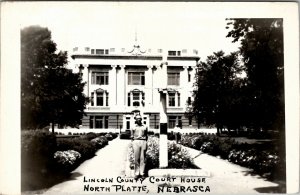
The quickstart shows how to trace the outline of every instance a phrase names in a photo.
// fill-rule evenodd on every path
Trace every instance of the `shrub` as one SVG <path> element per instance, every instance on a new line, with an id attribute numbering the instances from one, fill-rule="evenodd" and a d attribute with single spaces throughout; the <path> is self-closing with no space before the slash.
<path id="1" fill-rule="evenodd" d="M 172 142 L 168 142 L 168 168 L 195 168 L 195 167 L 192 160 L 187 151 L 181 147 L 177 144 Z M 158 168 L 159 166 L 159 139 L 156 137 L 149 137 L 147 144 L 146 159 L 146 165 L 147 169 Z"/>
<path id="2" fill-rule="evenodd" d="M 90 158 L 94 156 L 97 149 L 96 144 L 87 140 L 88 139 L 76 138 L 69 138 L 65 139 L 61 139 L 57 140 L 57 146 L 58 150 L 64 151 L 67 150 L 73 150 L 78 151 L 81 155 L 83 160 Z"/>
<path id="3" fill-rule="evenodd" d="M 89 141 L 97 137 L 98 137 L 96 133 L 90 132 L 86 134 L 81 136 L 82 139 L 85 139 Z"/>
<path id="4" fill-rule="evenodd" d="M 61 171 L 62 170 L 63 170 L 67 172 L 71 171 L 74 168 L 79 164 L 79 159 L 81 158 L 81 154 L 79 152 L 72 150 L 69 150 L 65 151 L 58 151 L 54 153 L 54 159 L 55 159 L 57 164 Z"/>
<path id="5" fill-rule="evenodd" d="M 194 165 L 192 160 L 187 150 L 182 148 L 181 146 L 173 142 L 169 142 L 168 147 L 168 168 L 184 168 L 182 169 L 189 168 L 195 168 L 196 166 Z"/>
<path id="6" fill-rule="evenodd" d="M 110 141 L 113 140 L 113 136 L 109 133 L 108 132 L 105 136 L 109 142 Z"/>
<path id="7" fill-rule="evenodd" d="M 146 166 L 148 170 L 151 169 L 160 167 L 159 166 L 159 139 L 156 137 L 151 137 L 153 136 L 149 137 L 147 143 L 146 160 Z"/>
<path id="8" fill-rule="evenodd" d="M 31 171 L 47 172 L 48 167 L 53 163 L 53 154 L 55 153 L 56 149 L 56 136 L 48 131 L 36 130 L 31 130 L 29 131 L 22 131 L 21 134 L 21 154 L 22 168 L 33 170 Z"/>
<path id="9" fill-rule="evenodd" d="M 108 141 L 106 137 L 105 136 L 102 136 L 95 138 L 90 141 L 95 144 L 97 148 L 98 149 L 102 148 L 108 144 Z"/>
<path id="10" fill-rule="evenodd" d="M 41 178 L 46 178 L 52 172 L 52 168 L 55 163 L 53 156 L 56 150 L 56 139 L 55 135 L 50 133 L 49 131 L 35 130 L 31 130 L 27 131 L 21 131 L 21 191 L 29 190 L 38 188 L 38 184 Z"/>

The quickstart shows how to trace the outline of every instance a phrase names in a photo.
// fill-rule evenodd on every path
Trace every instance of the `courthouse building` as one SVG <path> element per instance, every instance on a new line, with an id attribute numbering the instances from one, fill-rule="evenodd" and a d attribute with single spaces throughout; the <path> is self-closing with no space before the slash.
<path id="1" fill-rule="evenodd" d="M 191 103 L 194 80 L 197 64 L 199 59 L 197 50 L 192 50 L 182 49 L 178 50 L 152 49 L 143 49 L 138 45 L 134 45 L 133 48 L 101 48 L 79 47 L 73 48 L 72 59 L 72 65 L 75 71 L 82 73 L 83 81 L 87 83 L 83 92 L 91 99 L 85 111 L 86 115 L 82 120 L 82 128 L 94 129 L 100 132 L 105 129 L 112 129 L 129 130 L 134 123 L 134 113 L 141 112 L 144 123 L 149 126 L 150 130 L 158 130 L 160 117 L 159 111 L 160 101 L 160 94 L 158 89 L 162 87 L 160 84 L 162 79 L 167 79 L 167 86 L 168 90 L 166 103 L 168 120 L 168 128 L 173 129 L 177 123 L 182 129 L 189 128 L 197 128 L 197 123 L 194 118 L 189 117 L 185 115 L 187 108 Z M 161 76 L 159 73 L 160 66 L 163 62 L 167 62 L 167 75 Z"/>

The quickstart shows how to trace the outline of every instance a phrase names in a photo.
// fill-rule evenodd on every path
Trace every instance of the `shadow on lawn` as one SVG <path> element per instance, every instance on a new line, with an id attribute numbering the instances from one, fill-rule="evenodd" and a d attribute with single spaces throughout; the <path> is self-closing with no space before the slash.
<path id="1" fill-rule="evenodd" d="M 286 193 L 286 182 L 284 181 L 284 177 L 281 177 L 277 175 L 277 178 L 282 178 L 282 181 L 274 180 L 271 178 L 259 176 L 257 173 L 252 170 L 248 170 L 250 171 L 243 171 L 244 175 L 245 176 L 249 176 L 249 175 L 253 176 L 257 178 L 261 178 L 265 180 L 265 181 L 269 181 L 278 184 L 278 186 L 272 186 L 256 188 L 253 190 L 255 190 L 260 193 Z"/>
<path id="2" fill-rule="evenodd" d="M 266 187 L 256 188 L 253 190 L 255 190 L 260 193 L 286 193 L 286 185 L 284 184 L 280 184 L 277 186 L 272 186 Z"/>
<path id="3" fill-rule="evenodd" d="M 83 175 L 77 172 L 68 173 L 54 172 L 50 172 L 52 173 L 43 174 L 23 173 L 22 172 L 21 179 L 21 190 L 22 192 L 44 190 L 49 188 L 57 184 L 67 181 L 74 180 L 78 177 L 82 176 Z"/>

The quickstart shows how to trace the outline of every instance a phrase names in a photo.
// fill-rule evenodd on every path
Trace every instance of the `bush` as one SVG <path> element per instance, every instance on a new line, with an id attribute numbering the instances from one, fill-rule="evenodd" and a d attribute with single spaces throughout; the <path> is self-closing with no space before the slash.
<path id="1" fill-rule="evenodd" d="M 88 141 L 90 140 L 79 138 L 67 138 L 65 139 L 61 139 L 57 140 L 57 146 L 58 150 L 63 151 L 69 150 L 73 150 L 77 151 L 81 154 L 82 158 L 82 160 L 85 160 L 90 158 L 94 156 L 97 149 L 97 147 L 95 143 Z"/>
<path id="2" fill-rule="evenodd" d="M 213 135 L 200 135 L 190 134 L 188 135 L 183 135 L 181 139 L 181 143 L 186 146 L 197 149 L 214 156 L 219 156 L 222 158 L 239 165 L 253 169 L 253 171 L 261 175 L 270 179 L 274 179 L 275 177 L 279 177 L 283 178 L 285 169 L 285 161 L 279 157 L 278 152 L 280 144 L 269 143 L 263 144 L 258 144 L 236 143 L 233 139 L 220 137 Z"/>
<path id="3" fill-rule="evenodd" d="M 195 165 L 193 165 L 193 162 L 187 151 L 181 147 L 177 144 L 176 143 L 168 142 L 168 168 L 195 168 Z M 146 159 L 146 166 L 148 170 L 151 169 L 160 167 L 159 166 L 159 140 L 158 138 L 153 136 L 154 137 L 149 137 L 147 144 Z"/>
<path id="4" fill-rule="evenodd" d="M 101 149 L 102 148 L 108 144 L 108 141 L 106 137 L 105 136 L 102 136 L 95 138 L 90 141 L 95 144 L 97 148 L 97 149 Z"/>
<path id="5" fill-rule="evenodd" d="M 68 172 L 70 171 L 78 165 L 80 161 L 78 160 L 81 158 L 81 154 L 79 152 L 72 150 L 68 150 L 66 151 L 59 151 L 55 152 L 54 157 L 59 168 L 61 170 Z"/>
<path id="6" fill-rule="evenodd" d="M 29 169 L 33 171 L 37 171 L 41 173 L 43 173 L 47 172 L 48 168 L 53 162 L 53 154 L 55 153 L 56 149 L 56 136 L 48 131 L 36 130 L 31 130 L 29 131 L 22 131 L 21 134 L 21 155 L 22 169 Z"/>
<path id="7" fill-rule="evenodd" d="M 109 133 L 108 132 L 105 136 L 109 142 L 110 141 L 113 140 L 113 136 Z"/>
<path id="8" fill-rule="evenodd" d="M 156 137 L 151 137 L 153 136 L 149 137 L 147 143 L 146 160 L 146 164 L 147 170 L 160 167 L 159 166 L 159 139 Z"/>
<path id="9" fill-rule="evenodd" d="M 82 139 L 85 139 L 89 141 L 97 137 L 98 137 L 96 133 L 90 132 L 86 134 L 81 136 Z"/>
<path id="10" fill-rule="evenodd" d="M 54 134 L 52 134 L 48 131 L 38 130 L 31 130 L 27 131 L 21 131 L 21 191 L 35 189 L 39 188 L 39 182 L 41 178 L 46 178 L 52 172 L 55 162 L 53 156 L 56 150 L 56 138 Z"/>
<path id="11" fill-rule="evenodd" d="M 173 143 L 169 142 L 168 147 L 168 168 L 178 168 L 182 169 L 191 168 L 196 168 L 196 167 L 193 163 L 193 161 L 190 156 L 187 150 L 182 148 L 181 146 L 175 143 Z"/>

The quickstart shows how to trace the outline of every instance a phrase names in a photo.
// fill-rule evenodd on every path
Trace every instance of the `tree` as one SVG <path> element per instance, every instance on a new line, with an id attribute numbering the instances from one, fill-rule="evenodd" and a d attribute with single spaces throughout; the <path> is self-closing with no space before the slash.
<path id="1" fill-rule="evenodd" d="M 199 122 L 208 125 L 215 125 L 217 128 L 217 133 L 220 134 L 220 130 L 225 126 L 231 126 L 235 123 L 229 116 L 234 113 L 233 109 L 233 105 L 235 93 L 235 88 L 240 87 L 241 82 L 238 78 L 238 74 L 242 71 L 242 68 L 238 62 L 238 57 L 237 53 L 232 53 L 226 56 L 223 51 L 212 53 L 214 54 L 210 56 L 208 56 L 206 62 L 200 62 L 197 72 L 196 77 L 196 81 L 195 85 L 197 89 L 194 93 L 194 97 L 193 108 L 192 112 L 195 116 Z"/>
<path id="2" fill-rule="evenodd" d="M 75 74 L 70 70 L 65 67 L 67 63 L 67 52 L 61 52 L 56 53 L 56 45 L 51 39 L 51 33 L 48 29 L 37 26 L 30 26 L 21 30 L 21 118 L 21 123 L 22 129 L 37 128 L 42 128 L 52 123 L 52 129 L 54 132 L 54 124 L 67 125 L 74 127 L 81 123 L 81 119 L 83 115 L 87 100 L 83 93 L 84 84 L 82 81 L 80 74 Z"/>
<path id="3" fill-rule="evenodd" d="M 257 130 L 262 129 L 274 128 L 275 129 L 284 129 L 284 78 L 283 49 L 283 19 L 229 19 L 226 29 L 231 29 L 228 33 L 227 37 L 233 38 L 233 42 L 241 41 L 240 53 L 243 57 L 243 61 L 245 65 L 245 69 L 248 78 L 247 85 L 249 93 L 248 102 L 251 106 L 249 109 L 250 117 L 253 128 Z"/>

